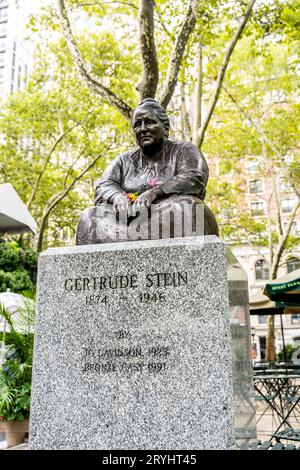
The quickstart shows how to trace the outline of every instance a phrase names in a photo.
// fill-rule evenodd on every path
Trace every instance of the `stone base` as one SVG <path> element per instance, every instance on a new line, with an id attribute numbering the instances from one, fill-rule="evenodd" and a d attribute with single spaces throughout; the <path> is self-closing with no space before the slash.
<path id="1" fill-rule="evenodd" d="M 247 318 L 247 281 L 243 272 L 232 255 L 227 264 L 225 245 L 215 236 L 83 246 L 47 250 L 39 259 L 38 296 L 38 315 L 36 331 L 30 435 L 29 446 L 34 449 L 232 449 L 237 439 L 253 437 L 255 429 L 252 413 L 254 409 L 251 393 L 250 343 L 249 322 Z M 231 326 L 230 309 L 234 320 Z"/>

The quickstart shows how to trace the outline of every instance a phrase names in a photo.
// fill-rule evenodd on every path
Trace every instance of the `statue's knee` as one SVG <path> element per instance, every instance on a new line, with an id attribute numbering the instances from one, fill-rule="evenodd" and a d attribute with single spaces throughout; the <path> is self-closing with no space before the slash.
<path id="1" fill-rule="evenodd" d="M 219 236 L 219 228 L 214 214 L 211 210 L 207 205 L 203 203 L 204 205 L 204 235 L 214 235 Z"/>
<path id="2" fill-rule="evenodd" d="M 91 233 L 92 221 L 95 215 L 97 210 L 96 206 L 92 207 L 90 207 L 84 210 L 80 215 L 77 226 L 76 237 L 76 245 L 84 245 L 89 244 L 92 242 L 90 241 Z"/>

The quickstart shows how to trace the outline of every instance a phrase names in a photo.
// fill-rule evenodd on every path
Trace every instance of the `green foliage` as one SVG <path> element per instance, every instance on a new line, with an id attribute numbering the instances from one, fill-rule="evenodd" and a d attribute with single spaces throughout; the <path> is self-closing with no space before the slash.
<path id="1" fill-rule="evenodd" d="M 130 125 L 115 108 L 90 91 L 79 75 L 63 38 L 57 12 L 54 7 L 44 6 L 39 17 L 30 19 L 30 28 L 43 36 L 43 48 L 36 59 L 35 69 L 24 91 L 13 94 L 0 112 L 0 134 L 4 137 L 0 144 L 0 180 L 14 182 L 14 186 L 37 220 L 39 229 L 46 231 L 42 236 L 42 246 L 65 244 L 65 231 L 74 235 L 80 212 L 93 202 L 93 185 L 112 158 L 134 144 Z M 297 95 L 299 52 L 297 30 L 299 15 L 299 0 L 274 0 L 270 2 L 256 2 L 253 13 L 241 38 L 238 42 L 226 73 L 224 84 L 239 104 L 253 119 L 283 155 L 292 153 L 294 158 L 290 169 L 296 181 L 300 181 L 299 166 L 298 126 L 300 112 Z M 66 6 L 77 18 L 82 17 L 83 21 L 72 21 L 72 28 L 78 47 L 90 73 L 132 107 L 139 101 L 138 87 L 142 73 L 138 28 L 138 0 L 127 2 L 83 2 L 79 0 L 67 0 Z M 241 183 L 243 170 L 239 164 L 248 156 L 263 155 L 263 147 L 260 134 L 229 98 L 223 89 L 205 137 L 203 149 L 208 158 L 221 157 L 219 180 L 216 185 L 211 184 L 207 193 L 209 202 L 219 214 L 232 208 L 236 227 L 231 228 L 232 218 L 222 225 L 223 232 L 228 237 L 233 233 L 242 241 L 250 228 L 254 243 L 267 244 L 262 224 L 266 223 L 265 219 L 260 222 L 245 214 L 245 186 Z M 203 112 L 212 97 L 219 68 L 245 6 L 244 1 L 206 0 L 197 3 L 197 22 L 194 34 L 190 37 L 179 76 L 188 96 L 188 113 L 191 121 L 194 89 L 196 81 L 195 59 L 198 53 L 200 36 L 203 44 Z M 185 16 L 188 0 L 156 0 L 155 5 L 155 35 L 160 75 L 158 95 L 163 85 L 175 40 Z M 178 124 L 180 120 L 179 86 L 169 107 L 172 124 L 172 136 L 182 139 L 183 131 Z M 52 210 L 53 197 L 67 188 L 87 165 L 101 152 L 100 160 Z M 273 159 L 272 166 L 281 169 L 282 163 L 267 145 L 266 154 Z M 9 283 L 7 279 L 2 281 L 3 286 Z M 230 186 L 227 181 L 229 174 L 231 179 Z"/>
<path id="2" fill-rule="evenodd" d="M 1 354 L 4 350 L 4 357 L 1 357 L 0 370 L 0 418 L 5 421 L 16 420 L 22 421 L 29 417 L 31 387 L 33 344 L 34 337 L 33 330 L 35 318 L 35 303 L 32 299 L 27 298 L 25 305 L 16 315 L 14 319 L 0 304 L 0 315 L 7 323 L 10 331 L 0 332 L 0 341 L 2 344 Z"/>
<path id="3" fill-rule="evenodd" d="M 40 228 L 46 222 L 46 230 L 43 236 L 44 246 L 64 243 L 63 233 L 68 227 L 73 235 L 82 209 L 93 204 L 93 183 L 98 179 L 109 160 L 123 150 L 125 141 L 133 143 L 128 124 L 124 119 L 120 118 L 119 113 L 94 96 L 78 78 L 64 43 L 60 40 L 47 46 L 39 56 L 34 73 L 30 80 L 26 89 L 11 96 L 0 113 L 0 133 L 4 138 L 0 145 L 1 156 L 0 171 L 0 181 L 13 181 L 18 194 L 29 207 Z M 55 196 L 58 197 L 99 154 L 102 155 L 97 164 L 76 187 L 47 215 Z M 106 47 L 101 51 L 103 63 L 99 60 L 95 62 L 99 74 L 109 72 L 106 63 L 119 53 L 121 65 L 121 55 L 112 39 L 108 37 Z M 84 53 L 96 54 L 96 36 L 89 41 L 82 41 Z M 120 67 L 116 64 L 110 71 L 111 80 L 120 75 L 124 91 L 126 87 Z"/>
<path id="4" fill-rule="evenodd" d="M 210 186 L 211 200 L 215 197 L 219 200 L 219 213 L 231 207 L 231 213 L 228 219 L 221 217 L 221 234 L 229 239 L 234 238 L 237 243 L 245 242 L 266 247 L 272 239 L 274 250 L 280 239 L 278 229 L 274 188 L 268 190 L 272 192 L 271 211 L 266 212 L 265 217 L 251 216 L 249 209 L 249 190 L 246 184 L 246 178 L 250 179 L 263 178 L 271 183 L 271 177 L 275 178 L 275 184 L 278 188 L 278 176 L 285 177 L 286 181 L 300 189 L 299 154 L 299 73 L 298 69 L 299 59 L 299 50 L 298 43 L 290 29 L 282 27 L 282 8 L 272 12 L 267 18 L 262 11 L 260 18 L 257 9 L 247 30 L 247 35 L 240 40 L 233 55 L 220 98 L 203 146 L 204 153 L 220 159 L 219 167 L 220 183 Z M 260 162 L 256 173 L 250 175 L 246 170 L 245 163 L 250 160 Z M 290 235 L 283 249 L 299 246 L 299 238 Z M 230 197 L 226 196 L 228 190 L 222 191 L 221 182 L 229 180 L 231 184 Z M 212 59 L 209 74 L 217 73 L 217 63 Z M 256 200 L 263 200 L 264 195 L 257 194 Z M 265 195 L 265 207 L 268 211 L 268 197 Z M 262 133 L 271 143 L 267 143 L 262 137 Z"/>
<path id="5" fill-rule="evenodd" d="M 13 292 L 21 292 L 25 290 L 33 290 L 36 282 L 37 268 L 37 253 L 32 249 L 22 249 L 15 242 L 6 243 L 0 242 L 0 292 L 5 292 L 8 288 Z"/>
<path id="6" fill-rule="evenodd" d="M 7 273 L 1 270 L 0 271 L 0 292 L 4 292 L 9 289 L 13 292 L 21 292 L 24 290 L 33 290 L 33 284 L 28 274 L 25 270 L 17 270 L 13 272 L 9 272 Z"/>
<path id="7" fill-rule="evenodd" d="M 285 347 L 285 353 L 287 362 L 291 362 L 291 359 L 294 352 L 299 349 L 300 345 L 288 344 Z M 277 355 L 277 360 L 280 361 L 284 361 L 284 353 L 283 348 Z"/>

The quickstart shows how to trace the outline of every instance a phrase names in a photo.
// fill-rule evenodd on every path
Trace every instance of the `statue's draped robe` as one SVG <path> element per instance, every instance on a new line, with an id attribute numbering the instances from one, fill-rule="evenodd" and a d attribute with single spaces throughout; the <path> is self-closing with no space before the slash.
<path id="1" fill-rule="evenodd" d="M 192 143 L 183 143 L 167 140 L 158 160 L 154 161 L 144 156 L 140 148 L 123 153 L 113 160 L 96 184 L 95 197 L 95 207 L 84 211 L 79 221 L 77 233 L 77 244 L 88 244 L 139 238 L 143 239 L 153 238 L 147 230 L 151 220 L 143 214 L 143 221 L 140 216 L 138 231 L 141 235 L 128 237 L 128 227 L 137 223 L 134 214 L 127 218 L 117 217 L 112 204 L 114 198 L 117 194 L 142 193 L 156 186 L 162 190 L 162 196 L 151 206 L 151 213 L 160 212 L 163 224 L 164 218 L 168 221 L 174 205 L 179 206 L 186 212 L 183 205 L 200 205 L 204 212 L 204 221 L 197 234 L 218 234 L 218 228 L 214 216 L 208 207 L 203 203 L 208 176 L 208 166 L 203 156 Z M 171 237 L 180 236 L 173 230 Z M 165 238 L 160 234 L 154 238 Z M 191 235 L 183 233 L 181 237 Z"/>
<path id="2" fill-rule="evenodd" d="M 144 156 L 140 148 L 133 151 L 128 151 L 120 155 L 112 162 L 96 185 L 95 200 L 95 205 L 105 202 L 110 202 L 114 195 L 119 192 L 133 193 L 137 192 L 141 193 L 152 187 L 148 183 L 153 178 L 157 178 L 157 184 L 167 196 L 174 194 L 181 194 L 192 195 L 204 201 L 205 193 L 205 189 L 208 178 L 208 167 L 204 158 L 199 152 L 195 152 L 195 146 L 190 143 L 181 143 L 167 140 L 162 153 L 162 158 L 155 162 L 151 161 Z"/>

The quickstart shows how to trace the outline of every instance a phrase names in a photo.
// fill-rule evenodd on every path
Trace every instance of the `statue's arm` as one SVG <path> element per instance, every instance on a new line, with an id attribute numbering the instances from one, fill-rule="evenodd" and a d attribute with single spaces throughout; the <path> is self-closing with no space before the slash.
<path id="1" fill-rule="evenodd" d="M 205 158 L 196 146 L 191 143 L 185 143 L 182 147 L 177 166 L 176 175 L 170 180 L 164 183 L 159 186 L 164 194 L 187 194 L 197 196 L 203 200 L 205 196 L 205 190 L 208 179 L 209 170 Z"/>
<path id="2" fill-rule="evenodd" d="M 101 178 L 96 182 L 95 191 L 95 196 L 94 200 L 96 206 L 104 202 L 112 202 L 117 194 L 123 194 L 124 192 L 121 187 L 123 167 L 122 156 L 118 156 L 112 161 L 108 167 L 104 172 Z"/>

